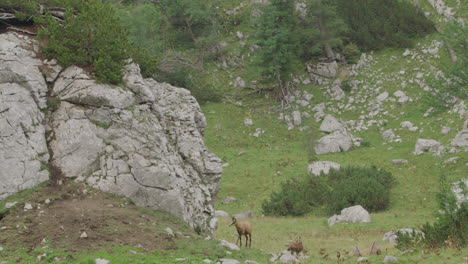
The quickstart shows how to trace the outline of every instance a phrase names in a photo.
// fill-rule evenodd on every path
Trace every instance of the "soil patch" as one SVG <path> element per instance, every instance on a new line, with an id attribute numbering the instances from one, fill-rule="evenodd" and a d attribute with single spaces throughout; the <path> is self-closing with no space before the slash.
<path id="1" fill-rule="evenodd" d="M 30 250 L 48 245 L 53 248 L 59 248 L 74 253 L 83 251 L 104 249 L 114 246 L 126 246 L 139 247 L 149 252 L 158 249 L 177 249 L 173 238 L 168 236 L 164 229 L 170 227 L 174 230 L 190 233 L 190 228 L 177 219 L 162 212 L 153 212 L 133 205 L 128 199 L 104 193 L 80 184 L 67 184 L 60 186 L 52 185 L 46 186 L 35 193 L 25 201 L 19 203 L 13 208 L 9 210 L 0 221 L 0 242 L 3 246 L 20 247 Z M 27 204 L 32 205 L 32 209 L 24 209 Z M 80 238 L 85 231 L 87 238 Z"/>

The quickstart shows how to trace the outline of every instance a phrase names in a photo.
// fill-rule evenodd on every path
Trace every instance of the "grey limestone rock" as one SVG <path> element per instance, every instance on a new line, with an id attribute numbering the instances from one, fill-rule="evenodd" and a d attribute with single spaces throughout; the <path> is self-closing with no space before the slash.
<path id="1" fill-rule="evenodd" d="M 322 154 L 340 152 L 348 151 L 353 145 L 353 138 L 350 134 L 345 131 L 336 131 L 321 138 L 318 142 L 314 149 L 317 154 Z"/>
<path id="2" fill-rule="evenodd" d="M 335 131 L 339 131 L 344 129 L 345 128 L 344 124 L 343 124 L 334 117 L 330 115 L 326 115 L 319 128 L 321 132 L 331 133 Z"/>
<path id="3" fill-rule="evenodd" d="M 331 169 L 335 169 L 337 170 L 341 168 L 340 164 L 334 162 L 328 161 L 317 161 L 308 165 L 308 173 L 311 174 L 318 176 L 322 175 L 321 174 L 321 173 L 328 174 L 330 170 Z"/>
<path id="4" fill-rule="evenodd" d="M 458 133 L 457 134 L 453 140 L 452 139 L 451 145 L 455 147 L 468 147 L 468 120 L 466 120 L 464 124 L 464 126 L 462 130 Z"/>
<path id="5" fill-rule="evenodd" d="M 123 68 L 123 86 L 113 86 L 97 83 L 80 68 L 73 66 L 62 71 L 58 68 L 49 76 L 40 72 L 55 63 L 35 59 L 37 44 L 27 38 L 16 34 L 8 33 L 0 36 L 0 199 L 27 188 L 33 187 L 49 178 L 49 172 L 44 165 L 49 163 L 59 177 L 69 177 L 86 183 L 95 188 L 129 197 L 138 205 L 153 209 L 166 211 L 182 219 L 195 228 L 212 233 L 217 224 L 213 206 L 222 171 L 222 161 L 207 150 L 203 142 L 206 120 L 196 100 L 188 90 L 141 77 L 139 65 L 130 63 Z M 51 84 L 50 95 L 55 98 L 56 108 L 46 119 L 42 111 L 47 107 L 46 98 L 48 90 L 46 79 Z"/>
<path id="6" fill-rule="evenodd" d="M 0 200 L 20 191 L 33 187 L 49 179 L 49 172 L 41 165 L 47 164 L 49 157 L 46 140 L 44 123 L 46 117 L 42 111 L 46 108 L 46 101 L 47 85 L 39 69 L 42 62 L 37 58 L 34 49 L 35 43 L 20 35 L 13 33 L 0 34 Z"/>
<path id="7" fill-rule="evenodd" d="M 414 154 L 416 155 L 420 155 L 424 153 L 425 152 L 430 152 L 435 153 L 439 151 L 441 146 L 440 142 L 430 139 L 418 139 L 416 143 Z"/>
<path id="8" fill-rule="evenodd" d="M 335 224 L 340 222 L 357 223 L 367 223 L 371 221 L 371 217 L 369 213 L 360 205 L 356 205 L 356 206 L 349 207 L 342 210 L 340 215 L 335 215 L 329 218 L 328 221 L 329 226 L 335 225 Z"/>

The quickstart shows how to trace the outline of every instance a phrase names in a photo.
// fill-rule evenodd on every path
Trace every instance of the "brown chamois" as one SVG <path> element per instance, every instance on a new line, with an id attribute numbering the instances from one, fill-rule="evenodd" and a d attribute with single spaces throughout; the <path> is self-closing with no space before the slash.
<path id="1" fill-rule="evenodd" d="M 298 239 L 294 242 L 292 242 L 288 243 L 288 249 L 286 249 L 292 253 L 296 252 L 294 253 L 298 254 L 304 250 L 302 242 L 300 239 Z"/>
<path id="2" fill-rule="evenodd" d="M 252 225 L 250 222 L 246 221 L 244 221 L 238 222 L 236 218 L 234 217 L 232 217 L 232 221 L 233 221 L 230 225 L 230 226 L 234 225 L 236 227 L 238 234 L 238 238 L 236 242 L 239 241 L 239 245 L 241 248 L 242 244 L 242 235 L 244 235 L 246 239 L 245 247 L 246 246 L 247 248 L 247 244 L 248 242 L 248 246 L 251 247 Z"/>

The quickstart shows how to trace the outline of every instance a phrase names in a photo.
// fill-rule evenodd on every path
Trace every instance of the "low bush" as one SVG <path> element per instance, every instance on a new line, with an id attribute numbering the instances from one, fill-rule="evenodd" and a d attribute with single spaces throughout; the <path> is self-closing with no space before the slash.
<path id="1" fill-rule="evenodd" d="M 314 176 L 299 178 L 285 182 L 280 191 L 272 193 L 269 200 L 264 201 L 262 205 L 264 215 L 275 215 L 279 216 L 292 215 L 303 215 L 315 209 L 322 207 L 328 213 L 335 213 L 340 211 L 341 209 L 355 205 L 360 205 L 370 211 L 377 211 L 386 209 L 390 201 L 389 197 L 390 189 L 395 183 L 395 179 L 391 173 L 375 167 L 348 167 L 338 170 L 331 170 L 328 175 Z"/>

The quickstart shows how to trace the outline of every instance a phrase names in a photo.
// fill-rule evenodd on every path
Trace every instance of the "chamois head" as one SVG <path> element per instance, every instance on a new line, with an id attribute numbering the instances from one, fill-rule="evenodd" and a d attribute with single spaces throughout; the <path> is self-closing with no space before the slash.
<path id="1" fill-rule="evenodd" d="M 237 223 L 237 219 L 234 217 L 232 217 L 232 222 L 229 226 L 235 225 Z"/>

